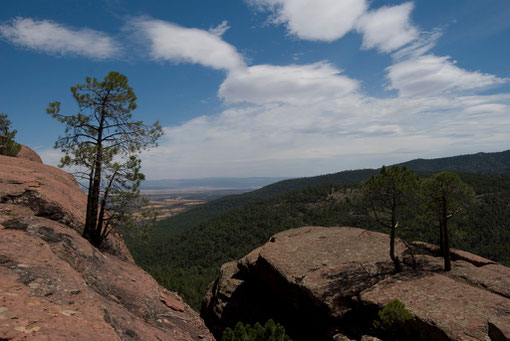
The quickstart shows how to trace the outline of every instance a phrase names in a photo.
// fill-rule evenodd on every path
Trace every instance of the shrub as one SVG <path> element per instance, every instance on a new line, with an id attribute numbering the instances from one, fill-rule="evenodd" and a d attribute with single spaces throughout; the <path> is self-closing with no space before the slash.
<path id="1" fill-rule="evenodd" d="M 258 321 L 253 327 L 249 324 L 243 324 L 242 322 L 238 322 L 233 330 L 230 328 L 226 328 L 221 339 L 223 341 L 293 341 L 285 333 L 285 328 L 271 319 L 266 322 L 264 328 Z"/>
<path id="2" fill-rule="evenodd" d="M 391 301 L 382 309 L 378 312 L 379 320 L 374 322 L 374 327 L 380 330 L 392 339 L 395 339 L 398 334 L 402 334 L 405 324 L 413 320 L 413 315 L 406 309 L 404 304 L 397 299 Z"/>

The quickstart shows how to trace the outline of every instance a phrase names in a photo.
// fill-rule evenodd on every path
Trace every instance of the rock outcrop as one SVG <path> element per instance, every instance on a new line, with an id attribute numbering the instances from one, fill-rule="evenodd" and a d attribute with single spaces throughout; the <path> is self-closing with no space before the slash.
<path id="1" fill-rule="evenodd" d="M 198 315 L 177 295 L 159 286 L 152 277 L 135 265 L 119 235 L 110 237 L 108 250 L 101 252 L 80 236 L 80 229 L 83 225 L 86 200 L 85 196 L 72 176 L 58 169 L 25 159 L 0 156 L 0 340 L 214 340 Z"/>
<path id="2" fill-rule="evenodd" d="M 43 163 L 40 156 L 34 151 L 30 148 L 28 146 L 22 145 L 20 150 L 17 156 L 19 158 L 25 159 L 36 162 L 41 163 Z"/>
<path id="3" fill-rule="evenodd" d="M 365 340 L 376 334 L 373 323 L 378 311 L 394 298 L 400 300 L 415 317 L 406 335 L 413 340 L 510 340 L 510 268 L 465 252 L 452 250 L 453 270 L 449 272 L 442 271 L 442 259 L 437 256 L 435 246 L 423 243 L 415 243 L 412 255 L 401 242 L 396 245 L 397 254 L 404 260 L 404 271 L 395 275 L 389 256 L 389 239 L 387 235 L 349 227 L 338 228 L 304 227 L 275 234 L 269 242 L 238 261 L 224 264 L 219 278 L 211 284 L 202 307 L 202 316 L 213 332 L 219 335 L 225 327 L 234 325 L 238 321 L 252 323 L 272 318 L 284 324 L 294 340 Z"/>

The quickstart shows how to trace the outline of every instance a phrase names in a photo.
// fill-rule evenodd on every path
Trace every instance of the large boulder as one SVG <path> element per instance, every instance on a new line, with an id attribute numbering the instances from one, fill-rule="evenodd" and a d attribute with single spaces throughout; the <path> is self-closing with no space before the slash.
<path id="1" fill-rule="evenodd" d="M 110 247 L 106 252 L 96 249 L 80 235 L 83 224 L 86 198 L 73 177 L 59 169 L 25 159 L 0 156 L 0 340 L 214 340 L 198 315 L 178 295 L 159 286 L 152 277 L 135 265 L 121 238 L 117 234 L 109 240 Z"/>
<path id="2" fill-rule="evenodd" d="M 510 269 L 496 263 L 468 253 L 453 250 L 453 272 L 442 271 L 442 259 L 437 257 L 435 248 L 430 244 L 416 243 L 411 252 L 397 240 L 396 253 L 404 262 L 404 272 L 395 275 L 389 255 L 389 239 L 387 235 L 349 227 L 335 228 L 305 227 L 276 234 L 263 246 L 253 251 L 239 261 L 225 264 L 218 279 L 211 284 L 202 307 L 202 316 L 212 331 L 218 336 L 225 327 L 234 325 L 239 320 L 249 323 L 266 320 L 272 318 L 285 325 L 290 334 L 297 340 L 331 340 L 343 337 L 355 340 L 366 339 L 374 333 L 373 322 L 377 317 L 377 312 L 393 299 L 400 299 L 415 317 L 412 327 L 405 331 L 410 339 L 423 340 L 510 340 L 509 326 L 510 312 Z"/>
<path id="3" fill-rule="evenodd" d="M 19 158 L 25 159 L 36 162 L 41 163 L 43 163 L 41 157 L 33 150 L 27 146 L 23 145 L 22 145 L 20 150 L 17 156 Z"/>

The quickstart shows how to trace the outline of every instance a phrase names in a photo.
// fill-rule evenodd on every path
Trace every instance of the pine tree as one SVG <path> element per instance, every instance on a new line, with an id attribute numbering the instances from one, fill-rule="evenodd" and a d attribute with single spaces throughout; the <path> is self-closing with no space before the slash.
<path id="1" fill-rule="evenodd" d="M 74 115 L 60 115 L 60 102 L 51 102 L 46 113 L 66 125 L 64 136 L 59 137 L 54 146 L 65 154 L 61 161 L 61 166 L 70 166 L 79 169 L 76 173 L 79 177 L 87 182 L 88 193 L 86 219 L 82 236 L 99 248 L 115 224 L 124 221 L 132 215 L 127 200 L 132 204 L 140 200 L 138 186 L 144 177 L 140 170 L 141 164 L 137 156 L 143 150 L 157 145 L 157 140 L 162 134 L 162 129 L 158 122 L 148 126 L 141 121 L 133 121 L 131 112 L 136 109 L 136 97 L 125 76 L 116 72 L 109 72 L 102 81 L 87 77 L 85 83 L 71 87 L 71 92 L 79 107 L 79 112 Z"/>
<path id="2" fill-rule="evenodd" d="M 388 168 L 383 166 L 379 175 L 370 179 L 363 183 L 362 188 L 362 200 L 370 213 L 381 226 L 389 231 L 390 237 L 390 257 L 394 264 L 395 272 L 401 272 L 401 264 L 399 258 L 395 254 L 395 243 L 397 228 L 402 217 L 414 197 L 418 182 L 417 178 L 413 171 L 405 167 L 392 166 Z"/>
<path id="3" fill-rule="evenodd" d="M 14 140 L 15 135 L 17 134 L 17 130 L 10 130 L 11 122 L 8 118 L 6 114 L 0 114 L 0 155 L 16 157 L 21 149 L 21 145 L 16 143 Z"/>
<path id="4" fill-rule="evenodd" d="M 430 178 L 424 180 L 422 185 L 426 203 L 426 208 L 432 218 L 437 221 L 439 228 L 440 236 L 439 241 L 441 253 L 444 258 L 444 271 L 451 271 L 450 246 L 448 224 L 451 219 L 464 213 L 469 204 L 474 200 L 475 196 L 474 190 L 468 185 L 462 181 L 458 175 L 450 172 L 443 172 L 434 175 Z"/>

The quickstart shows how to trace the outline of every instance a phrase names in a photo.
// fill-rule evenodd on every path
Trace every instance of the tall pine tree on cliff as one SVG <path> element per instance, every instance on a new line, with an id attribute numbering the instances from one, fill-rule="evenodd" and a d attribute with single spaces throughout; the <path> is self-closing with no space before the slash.
<path id="1" fill-rule="evenodd" d="M 440 248 L 444 261 L 444 271 L 451 271 L 450 246 L 450 242 L 448 225 L 450 220 L 461 215 L 466 212 L 466 208 L 472 203 L 475 197 L 475 192 L 471 187 L 462 181 L 458 175 L 450 172 L 441 172 L 423 181 L 423 190 L 426 202 L 426 207 L 430 217 L 438 223 L 440 236 L 439 241 Z"/>
<path id="2" fill-rule="evenodd" d="M 392 166 L 387 168 L 383 166 L 381 169 L 380 174 L 364 182 L 362 186 L 362 196 L 364 203 L 372 217 L 385 229 L 389 232 L 390 238 L 390 250 L 389 255 L 394 264 L 395 272 L 400 272 L 402 268 L 401 263 L 397 255 L 395 255 L 395 242 L 398 226 L 409 206 L 413 201 L 418 182 L 417 178 L 413 171 L 405 167 Z"/>
<path id="3" fill-rule="evenodd" d="M 136 109 L 136 97 L 125 76 L 116 72 L 109 72 L 102 81 L 87 77 L 84 84 L 79 84 L 71 87 L 72 94 L 79 107 L 79 112 L 73 115 L 60 115 L 60 102 L 51 102 L 46 113 L 66 125 L 64 136 L 59 137 L 55 144 L 55 148 L 59 149 L 66 155 L 61 160 L 61 166 L 69 166 L 77 169 L 76 174 L 88 184 L 87 188 L 88 192 L 86 218 L 83 234 L 94 246 L 99 248 L 116 223 L 125 221 L 132 212 L 131 207 L 138 199 L 138 186 L 144 177 L 140 170 L 141 164 L 137 156 L 141 151 L 157 145 L 157 140 L 162 134 L 162 129 L 158 122 L 148 126 L 141 121 L 133 121 L 131 112 Z"/>

